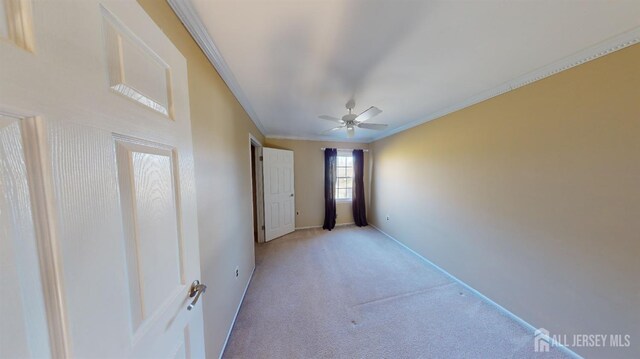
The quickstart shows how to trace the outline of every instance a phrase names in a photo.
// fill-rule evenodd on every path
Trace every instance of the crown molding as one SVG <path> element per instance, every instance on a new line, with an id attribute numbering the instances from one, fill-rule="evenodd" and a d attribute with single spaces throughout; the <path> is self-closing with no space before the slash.
<path id="1" fill-rule="evenodd" d="M 383 132 L 366 139 L 356 140 L 329 138 L 322 136 L 290 136 L 268 135 L 230 69 L 206 29 L 189 0 L 167 0 L 173 10 L 205 54 L 239 102 L 258 129 L 269 139 L 278 139 L 370 143 L 409 129 L 492 98 L 498 96 L 569 69 L 638 43 L 640 42 L 640 26 L 571 55 L 553 63 L 525 74 L 453 105 L 444 108 L 419 119 Z"/>
<path id="2" fill-rule="evenodd" d="M 307 141 L 328 142 L 332 142 L 355 143 L 359 143 L 366 144 L 372 142 L 371 138 L 361 139 L 351 139 L 331 138 L 319 136 L 306 137 L 302 136 L 286 136 L 270 135 L 265 137 L 265 139 L 286 140 L 300 140 Z"/>
<path id="3" fill-rule="evenodd" d="M 558 61 L 523 75 L 496 87 L 485 91 L 477 95 L 458 103 L 435 112 L 419 120 L 416 120 L 404 125 L 397 127 L 374 136 L 370 142 L 376 141 L 433 120 L 508 92 L 530 84 L 569 69 L 638 43 L 640 42 L 640 26 L 631 30 L 597 44 Z"/>
<path id="4" fill-rule="evenodd" d="M 257 128 L 264 134 L 266 134 L 265 128 L 250 104 L 248 99 L 242 90 L 230 69 L 198 15 L 190 0 L 167 0 L 170 6 L 217 71 Z"/>

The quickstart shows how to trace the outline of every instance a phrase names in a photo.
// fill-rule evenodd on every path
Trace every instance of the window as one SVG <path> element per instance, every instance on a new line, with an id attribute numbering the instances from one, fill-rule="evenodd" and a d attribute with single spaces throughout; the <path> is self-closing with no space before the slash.
<path id="1" fill-rule="evenodd" d="M 353 174 L 353 158 L 351 153 L 338 153 L 337 160 L 337 167 L 336 190 L 336 200 L 351 200 L 352 196 Z"/>

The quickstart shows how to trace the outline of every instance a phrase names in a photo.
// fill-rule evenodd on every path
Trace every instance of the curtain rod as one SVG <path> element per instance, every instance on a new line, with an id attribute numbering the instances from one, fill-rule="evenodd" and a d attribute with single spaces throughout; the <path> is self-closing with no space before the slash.
<path id="1" fill-rule="evenodd" d="M 336 148 L 336 150 L 341 151 L 352 151 L 355 149 L 343 148 Z M 367 149 L 360 149 L 364 152 L 369 152 L 369 150 Z M 327 148 L 323 147 L 319 149 L 321 149 L 321 151 L 323 151 Z"/>

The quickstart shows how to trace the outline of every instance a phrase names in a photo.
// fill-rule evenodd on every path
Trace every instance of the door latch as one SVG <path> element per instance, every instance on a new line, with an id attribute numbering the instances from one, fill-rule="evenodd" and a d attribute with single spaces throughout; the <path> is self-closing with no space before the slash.
<path id="1" fill-rule="evenodd" d="M 206 291 L 207 287 L 206 285 L 200 283 L 199 280 L 195 280 L 192 284 L 189 290 L 189 296 L 190 298 L 194 298 L 192 302 L 188 305 L 187 310 L 192 310 L 199 299 L 200 295 L 204 293 Z"/>

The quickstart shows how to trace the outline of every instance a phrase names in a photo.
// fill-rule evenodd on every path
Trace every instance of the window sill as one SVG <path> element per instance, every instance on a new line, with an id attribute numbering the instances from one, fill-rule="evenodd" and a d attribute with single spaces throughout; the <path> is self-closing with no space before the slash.
<path id="1" fill-rule="evenodd" d="M 350 199 L 336 199 L 337 204 L 338 203 L 347 202 L 352 202 L 352 199 L 348 198 Z"/>

